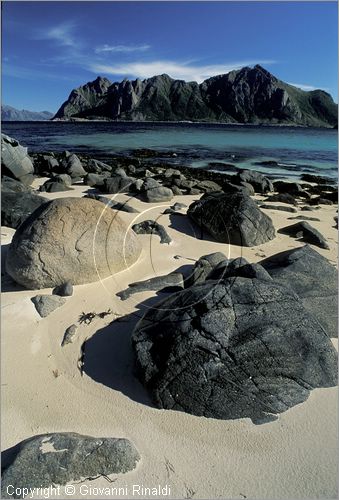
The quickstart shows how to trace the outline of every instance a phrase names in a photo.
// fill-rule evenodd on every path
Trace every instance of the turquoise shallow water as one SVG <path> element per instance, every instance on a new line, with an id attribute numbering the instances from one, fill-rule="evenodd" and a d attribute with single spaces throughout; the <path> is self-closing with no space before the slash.
<path id="1" fill-rule="evenodd" d="M 139 148 L 148 148 L 166 152 L 171 151 L 177 153 L 177 157 L 166 161 L 176 164 L 183 164 L 203 168 L 210 162 L 230 163 L 242 168 L 253 168 L 277 177 L 298 177 L 302 172 L 316 173 L 337 178 L 337 162 L 338 140 L 336 130 L 307 128 L 240 126 L 180 123 L 113 123 L 101 122 L 71 123 L 49 122 L 5 122 L 2 126 L 3 132 L 16 138 L 32 151 L 58 151 L 66 149 L 76 152 L 92 153 L 96 156 L 127 153 Z M 276 160 L 280 165 L 256 165 L 262 160 Z"/>

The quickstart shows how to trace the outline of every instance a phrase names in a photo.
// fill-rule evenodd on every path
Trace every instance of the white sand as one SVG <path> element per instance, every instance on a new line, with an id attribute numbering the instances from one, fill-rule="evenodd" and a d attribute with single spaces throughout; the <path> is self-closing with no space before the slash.
<path id="1" fill-rule="evenodd" d="M 153 408 L 145 390 L 132 374 L 133 361 L 129 337 L 133 326 L 148 306 L 137 306 L 148 299 L 149 305 L 158 299 L 153 291 L 136 294 L 123 302 L 114 294 L 126 288 L 128 283 L 163 274 L 193 263 L 190 259 L 219 250 L 232 257 L 241 255 L 253 262 L 283 250 L 304 245 L 287 236 L 278 235 L 273 241 L 255 248 L 241 248 L 196 238 L 188 219 L 174 216 L 174 227 L 169 226 L 169 215 L 160 216 L 163 209 L 177 201 L 188 205 L 198 196 L 181 196 L 164 205 L 147 204 L 133 198 L 128 202 L 143 213 L 137 214 L 121 213 L 128 224 L 154 218 L 166 226 L 173 241 L 170 245 L 160 245 L 159 237 L 140 236 L 144 249 L 141 259 L 131 268 L 101 282 L 75 287 L 74 295 L 67 299 L 67 303 L 44 319 L 40 318 L 30 300 L 39 291 L 4 291 L 2 298 L 2 448 L 6 449 L 27 438 L 42 433 L 68 431 L 100 437 L 127 437 L 137 446 L 142 459 L 135 471 L 118 476 L 112 484 L 103 478 L 76 485 L 74 495 L 66 495 L 63 487 L 60 498 L 132 498 L 133 484 L 151 487 L 169 485 L 172 498 L 337 498 L 337 388 L 313 390 L 307 401 L 280 415 L 277 421 L 256 427 L 249 419 L 221 421 Z M 336 213 L 334 206 L 324 206 L 318 211 L 293 213 L 264 210 L 272 217 L 276 230 L 294 221 L 287 218 L 302 214 L 321 218 L 321 222 L 309 222 L 327 237 L 331 250 L 315 249 L 334 263 L 337 259 L 336 233 L 333 218 Z M 66 328 L 77 321 L 82 312 L 101 312 L 110 308 L 117 314 L 130 315 L 130 322 L 116 322 L 110 326 L 113 316 L 95 320 L 89 325 L 79 325 L 76 341 L 62 348 L 60 344 Z M 86 493 L 86 488 L 126 487 L 128 493 L 123 496 Z M 77 367 L 81 343 L 88 338 L 86 346 L 85 371 L 82 377 Z M 48 198 L 81 195 L 88 187 L 77 186 L 74 191 L 44 195 Z M 14 230 L 2 227 L 2 245 L 10 242 Z M 129 199 L 126 195 L 118 195 L 118 201 Z M 151 498 L 147 493 L 133 498 Z M 175 255 L 183 256 L 176 261 Z"/>

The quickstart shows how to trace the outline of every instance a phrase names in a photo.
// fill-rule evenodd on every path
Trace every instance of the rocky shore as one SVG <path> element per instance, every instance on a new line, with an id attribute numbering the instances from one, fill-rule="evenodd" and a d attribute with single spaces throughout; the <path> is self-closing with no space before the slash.
<path id="1" fill-rule="evenodd" d="M 116 485 L 130 487 L 135 483 L 171 485 L 171 498 L 254 497 L 330 497 L 336 494 L 335 474 L 337 459 L 333 448 L 336 418 L 337 353 L 337 185 L 332 179 L 304 174 L 297 183 L 253 171 L 217 164 L 201 169 L 170 165 L 159 151 L 136 150 L 129 155 L 99 158 L 67 152 L 30 153 L 13 138 L 2 136 L 2 260 L 4 348 L 3 353 L 3 498 L 22 498 L 7 486 L 18 488 L 74 484 L 80 481 L 101 486 L 113 480 Z M 265 484 L 257 484 L 256 476 L 268 474 Z M 298 473 L 290 475 L 292 463 L 298 463 Z M 328 466 L 319 473 L 320 463 Z M 308 481 L 315 474 L 318 482 Z M 73 498 L 80 493 L 75 486 Z M 106 498 L 120 498 L 112 493 Z"/>

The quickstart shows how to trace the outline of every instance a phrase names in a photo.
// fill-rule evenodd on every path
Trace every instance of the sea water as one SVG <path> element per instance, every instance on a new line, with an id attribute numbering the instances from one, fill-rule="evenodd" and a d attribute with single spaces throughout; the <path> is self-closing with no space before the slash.
<path id="1" fill-rule="evenodd" d="M 225 164 L 225 172 L 228 164 L 237 168 L 250 168 L 277 178 L 297 178 L 304 172 L 337 178 L 338 142 L 337 131 L 332 129 L 272 126 L 177 123 L 89 122 L 2 122 L 2 132 L 14 137 L 31 151 L 60 151 L 67 150 L 77 153 L 84 153 L 99 157 L 133 153 L 134 149 L 146 148 L 157 150 L 159 154 L 173 152 L 176 156 L 169 158 L 164 154 L 164 162 L 176 165 L 184 165 L 202 168 L 213 162 Z M 275 160 L 277 164 L 262 165 L 263 161 Z"/>

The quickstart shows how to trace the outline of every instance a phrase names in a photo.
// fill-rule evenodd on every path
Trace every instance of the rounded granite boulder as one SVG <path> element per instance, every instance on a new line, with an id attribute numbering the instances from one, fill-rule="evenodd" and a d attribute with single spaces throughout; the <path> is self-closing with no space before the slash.
<path id="1" fill-rule="evenodd" d="M 29 289 L 38 289 L 57 286 L 69 281 L 75 285 L 93 282 L 110 276 L 129 267 L 137 261 L 141 252 L 141 246 L 134 232 L 129 230 L 119 217 L 118 212 L 96 200 L 87 198 L 62 198 L 46 203 L 33 212 L 18 229 L 14 236 L 7 255 L 6 268 L 9 275 L 18 283 Z"/>
<path id="2" fill-rule="evenodd" d="M 136 326 L 132 339 L 136 360 L 137 375 L 150 393 L 156 405 L 160 408 L 184 411 L 195 415 L 222 419 L 251 418 L 253 422 L 260 423 L 277 418 L 276 414 L 283 412 L 307 399 L 312 388 L 331 387 L 337 385 L 337 352 L 322 327 L 304 307 L 300 299 L 291 289 L 273 281 L 265 271 L 259 272 L 260 264 L 254 268 L 246 265 L 237 271 L 243 275 L 214 281 L 210 280 L 173 294 L 148 310 Z"/>

